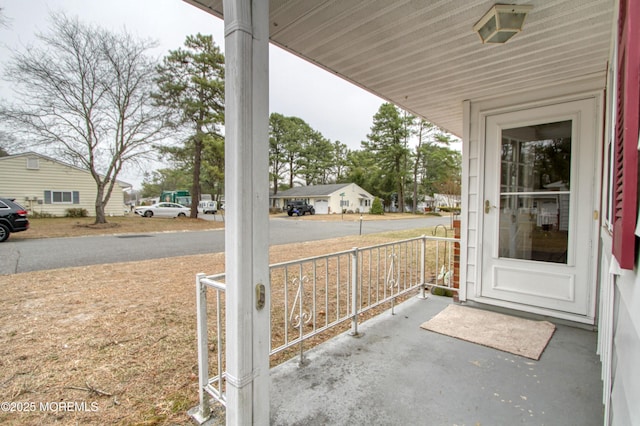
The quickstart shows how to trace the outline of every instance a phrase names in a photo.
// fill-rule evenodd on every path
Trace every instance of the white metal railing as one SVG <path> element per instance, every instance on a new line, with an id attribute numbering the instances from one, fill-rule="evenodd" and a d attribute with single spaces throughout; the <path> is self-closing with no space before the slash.
<path id="1" fill-rule="evenodd" d="M 455 248 L 459 240 L 453 238 L 430 236 L 423 236 L 410 239 L 270 265 L 270 313 L 271 333 L 270 356 L 298 345 L 301 363 L 304 359 L 303 342 L 350 319 L 352 336 L 358 334 L 359 315 L 390 301 L 393 310 L 395 299 L 419 289 L 419 297 L 426 298 L 425 289 L 435 287 L 449 289 L 453 288 L 453 272 Z M 194 419 L 202 423 L 210 416 L 210 398 L 226 405 L 224 360 L 225 331 L 224 310 L 225 274 L 210 275 L 198 274 L 196 278 L 199 381 L 199 406 L 190 412 Z M 215 303 L 210 303 L 206 297 L 209 290 L 215 293 Z M 213 324 L 209 324 L 209 309 L 212 313 Z M 209 352 L 215 352 L 215 358 L 209 360 Z M 214 337 L 209 341 L 210 330 Z"/>
<path id="2" fill-rule="evenodd" d="M 199 405 L 189 413 L 200 424 L 204 423 L 209 417 L 211 412 L 210 401 L 211 397 L 226 406 L 226 396 L 224 390 L 225 373 L 224 368 L 224 334 L 225 330 L 223 318 L 224 304 L 223 297 L 227 286 L 223 281 L 225 274 L 207 276 L 202 273 L 196 276 L 197 333 L 198 339 L 197 345 L 199 372 L 198 376 L 199 382 Z M 213 368 L 213 376 L 209 377 L 211 366 L 209 360 L 209 329 L 208 322 L 209 316 L 207 311 L 209 307 L 207 293 L 209 289 L 215 291 L 215 329 L 215 346 L 216 362 Z"/>

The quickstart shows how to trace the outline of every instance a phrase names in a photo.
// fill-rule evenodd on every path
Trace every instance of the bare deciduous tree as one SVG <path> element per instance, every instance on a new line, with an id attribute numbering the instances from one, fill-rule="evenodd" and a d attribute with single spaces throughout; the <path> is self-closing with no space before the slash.
<path id="1" fill-rule="evenodd" d="M 4 27 L 8 28 L 8 20 L 4 13 L 4 8 L 0 7 L 0 27 Z"/>
<path id="2" fill-rule="evenodd" d="M 117 179 L 126 164 L 142 161 L 150 155 L 154 144 L 163 138 L 164 119 L 153 105 L 151 96 L 155 75 L 155 64 L 147 55 L 148 50 L 155 46 L 154 42 L 136 39 L 126 32 L 114 33 L 99 27 L 84 24 L 63 14 L 52 14 L 50 33 L 37 35 L 40 45 L 15 53 L 5 70 L 6 77 L 13 82 L 17 101 L 12 105 L 0 108 L 0 114 L 15 134 L 22 136 L 22 142 L 90 172 L 97 186 L 95 205 L 96 223 L 106 223 L 105 209 Z"/>

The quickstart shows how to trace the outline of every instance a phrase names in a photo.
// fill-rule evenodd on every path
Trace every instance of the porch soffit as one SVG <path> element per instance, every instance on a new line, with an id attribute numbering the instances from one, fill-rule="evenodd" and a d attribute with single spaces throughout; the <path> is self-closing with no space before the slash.
<path id="1" fill-rule="evenodd" d="M 583 78 L 600 77 L 604 88 L 614 6 L 613 0 L 518 0 L 505 3 L 533 5 L 533 9 L 527 17 L 523 32 L 504 45 L 483 45 L 471 28 L 496 1 L 476 0 L 448 0 L 430 1 L 408 0 L 270 0 L 270 38 L 272 43 L 436 124 L 457 135 L 462 135 L 462 101 L 486 99 L 509 93 L 515 93 Z M 184 0 L 218 17 L 222 17 L 222 0 Z"/>

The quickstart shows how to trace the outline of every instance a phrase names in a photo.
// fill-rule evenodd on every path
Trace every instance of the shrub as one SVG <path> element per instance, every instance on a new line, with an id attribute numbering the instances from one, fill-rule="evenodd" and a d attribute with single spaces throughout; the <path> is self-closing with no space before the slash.
<path id="1" fill-rule="evenodd" d="M 87 217 L 88 213 L 86 209 L 82 208 L 69 208 L 65 210 L 65 217 L 77 218 L 80 217 Z"/>
<path id="2" fill-rule="evenodd" d="M 440 211 L 447 212 L 451 212 L 455 214 L 460 214 L 460 208 L 458 207 L 454 207 L 442 206 L 438 208 Z"/>
<path id="3" fill-rule="evenodd" d="M 377 215 L 383 215 L 384 213 L 382 202 L 379 197 L 375 197 L 372 203 L 370 211 L 370 214 Z"/>
<path id="4" fill-rule="evenodd" d="M 449 297 L 453 297 L 454 295 L 454 291 L 437 287 L 432 287 L 431 292 L 435 295 Z"/>
<path id="5" fill-rule="evenodd" d="M 32 218 L 53 218 L 54 216 L 52 213 L 44 212 L 33 211 L 29 213 L 29 216 Z"/>

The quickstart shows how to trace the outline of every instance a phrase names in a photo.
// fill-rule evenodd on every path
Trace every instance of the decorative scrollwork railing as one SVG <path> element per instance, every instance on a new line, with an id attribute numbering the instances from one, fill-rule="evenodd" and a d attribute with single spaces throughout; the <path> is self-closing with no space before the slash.
<path id="1" fill-rule="evenodd" d="M 300 329 L 305 324 L 307 324 L 311 321 L 312 317 L 310 312 L 304 310 L 304 283 L 310 281 L 306 275 L 301 278 L 296 277 L 291 281 L 294 286 L 297 284 L 297 291 L 291 309 L 291 313 L 289 319 L 289 324 L 296 329 Z M 298 306 L 298 311 L 296 311 L 296 306 Z"/>
<path id="2" fill-rule="evenodd" d="M 426 289 L 436 287 L 451 288 L 453 282 L 454 248 L 458 239 L 434 236 L 422 237 L 350 250 L 288 262 L 270 265 L 270 321 L 271 325 L 270 354 L 274 355 L 297 345 L 300 350 L 300 363 L 304 360 L 304 342 L 321 333 L 346 321 L 351 321 L 351 334 L 358 335 L 359 315 L 385 303 L 390 303 L 393 313 L 393 304 L 398 297 L 417 291 L 424 299 Z M 197 278 L 199 383 L 200 387 L 200 404 L 191 411 L 191 416 L 199 422 L 210 415 L 210 397 L 224 404 L 226 400 L 225 392 L 226 376 L 224 369 L 224 315 L 220 315 L 224 308 L 225 274 L 209 276 L 200 273 Z M 211 333 L 218 340 L 209 342 L 208 308 L 215 310 L 215 318 Z M 215 306 L 207 301 L 207 290 L 215 292 Z M 209 362 L 210 347 L 215 347 L 215 356 Z"/>

